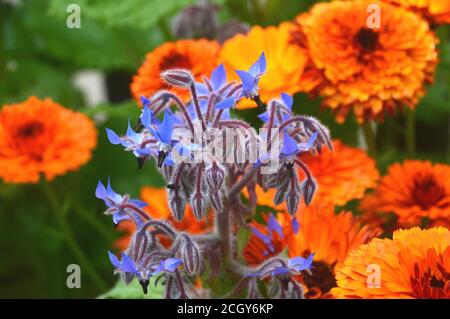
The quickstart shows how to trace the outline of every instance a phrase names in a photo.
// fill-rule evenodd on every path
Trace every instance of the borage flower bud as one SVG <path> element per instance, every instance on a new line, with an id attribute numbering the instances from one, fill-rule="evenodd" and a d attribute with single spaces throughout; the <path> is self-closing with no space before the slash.
<path id="1" fill-rule="evenodd" d="M 215 191 L 210 194 L 210 201 L 212 206 L 217 212 L 221 212 L 222 210 L 222 201 L 218 192 L 216 191 Z"/>
<path id="2" fill-rule="evenodd" d="M 223 184 L 224 178 L 225 173 L 223 168 L 219 167 L 215 161 L 206 171 L 205 174 L 207 183 L 209 187 L 213 190 L 219 190 Z"/>
<path id="3" fill-rule="evenodd" d="M 301 194 L 301 190 L 298 186 L 296 178 L 294 182 L 295 183 L 289 183 L 290 185 L 288 193 L 286 197 L 286 201 L 287 209 L 289 214 L 293 215 L 296 213 L 297 209 L 300 199 Z"/>
<path id="4" fill-rule="evenodd" d="M 183 246 L 182 247 L 182 254 L 183 264 L 185 268 L 185 269 L 190 275 L 194 275 L 199 273 L 201 266 L 201 258 L 200 251 L 197 245 L 189 239 L 190 240 L 185 240 L 185 242 Z"/>
<path id="5" fill-rule="evenodd" d="M 200 193 L 194 193 L 191 198 L 191 206 L 192 206 L 195 218 L 200 221 L 204 218 L 206 211 L 206 207 L 205 200 L 202 194 Z"/>
<path id="6" fill-rule="evenodd" d="M 192 75 L 189 71 L 181 69 L 170 69 L 172 70 L 168 70 L 161 73 L 161 77 L 168 83 L 174 86 L 183 87 L 189 87 L 194 83 L 194 79 Z"/>
<path id="7" fill-rule="evenodd" d="M 306 205 L 308 206 L 312 201 L 312 200 L 317 188 L 317 184 L 313 177 L 309 178 L 308 178 L 303 182 L 301 187 L 303 192 L 303 197 Z"/>
<path id="8" fill-rule="evenodd" d="M 179 191 L 176 189 L 172 189 L 168 188 L 167 191 L 168 192 L 169 204 L 173 216 L 175 220 L 180 221 L 183 219 L 184 215 L 186 202 L 182 196 L 180 196 Z"/>

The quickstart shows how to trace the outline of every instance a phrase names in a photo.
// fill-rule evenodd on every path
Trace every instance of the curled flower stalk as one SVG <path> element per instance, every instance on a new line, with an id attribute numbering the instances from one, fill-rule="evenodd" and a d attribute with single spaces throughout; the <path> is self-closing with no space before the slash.
<path id="1" fill-rule="evenodd" d="M 146 293 L 150 278 L 154 276 L 165 285 L 165 298 L 189 298 L 193 296 L 193 284 L 195 277 L 210 278 L 232 274 L 237 287 L 231 291 L 210 291 L 213 296 L 237 296 L 239 292 L 245 290 L 249 298 L 260 298 L 258 281 L 271 282 L 267 297 L 278 298 L 303 298 L 303 288 L 292 277 L 309 269 L 314 255 L 304 258 L 300 256 L 289 259 L 277 256 L 256 267 L 241 264 L 237 242 L 237 232 L 240 227 L 247 227 L 247 221 L 253 215 L 255 199 L 250 200 L 247 206 L 242 200 L 241 193 L 245 189 L 252 195 L 257 184 L 266 189 L 273 188 L 277 190 L 274 203 L 286 202 L 289 213 L 294 215 L 301 200 L 310 205 L 317 187 L 316 181 L 306 165 L 301 160 L 299 155 L 306 152 L 317 153 L 325 147 L 333 149 L 328 130 L 317 119 L 294 114 L 292 110 L 293 98 L 286 94 L 272 100 L 265 106 L 258 97 L 258 82 L 267 69 L 264 52 L 248 71 L 236 71 L 242 81 L 228 82 L 224 65 L 219 65 L 209 77 L 204 76 L 201 82 L 197 82 L 191 73 L 184 69 L 165 70 L 160 76 L 170 85 L 190 92 L 190 99 L 186 102 L 172 92 L 162 91 L 140 98 L 143 106 L 138 128 L 134 130 L 129 123 L 126 135 L 119 135 L 107 128 L 107 134 L 111 144 L 120 145 L 136 157 L 140 167 L 153 158 L 166 182 L 169 206 L 174 219 L 178 221 L 183 220 L 186 206 L 190 206 L 196 219 L 202 220 L 212 213 L 215 217 L 214 227 L 211 232 L 199 235 L 178 231 L 169 221 L 152 219 L 144 210 L 145 203 L 114 192 L 109 184 L 105 187 L 100 181 L 95 195 L 107 205 L 106 214 L 112 215 L 116 224 L 127 218 L 135 223 L 136 229 L 128 248 L 122 254 L 121 259 L 110 252 L 110 259 L 115 269 L 127 283 L 136 277 Z M 242 99 L 254 100 L 265 111 L 258 117 L 264 122 L 259 132 L 245 121 L 231 117 L 230 110 Z M 159 238 L 160 234 L 170 238 L 171 245 L 163 245 Z M 297 173 L 298 169 L 303 170 L 305 177 L 302 181 Z"/>

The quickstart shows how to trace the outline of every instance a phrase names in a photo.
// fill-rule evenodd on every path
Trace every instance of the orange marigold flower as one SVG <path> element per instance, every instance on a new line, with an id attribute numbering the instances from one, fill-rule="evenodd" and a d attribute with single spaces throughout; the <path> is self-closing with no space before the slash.
<path id="1" fill-rule="evenodd" d="M 370 0 L 355 0 L 316 4 L 308 13 L 298 16 L 293 31 L 292 42 L 303 48 L 307 48 L 317 72 L 310 71 L 319 80 L 318 72 L 322 73 L 322 82 L 310 91 L 324 97 L 323 105 L 335 111 L 337 121 L 343 122 L 352 108 L 359 122 L 371 119 L 382 119 L 385 111 L 392 113 L 403 105 L 413 109 L 424 92 L 424 84 L 432 81 L 437 60 L 436 45 L 438 41 L 427 22 L 414 13 L 403 8 L 386 3 Z M 380 28 L 369 28 L 366 21 L 370 14 L 366 10 L 369 5 L 375 3 L 381 7 L 381 15 Z"/>
<path id="2" fill-rule="evenodd" d="M 301 154 L 301 159 L 307 165 L 318 184 L 317 196 L 314 201 L 326 202 L 338 206 L 342 206 L 351 200 L 363 198 L 366 189 L 375 188 L 380 177 L 376 166 L 376 162 L 363 150 L 345 145 L 339 140 L 333 140 L 334 151 L 324 149 L 320 155 L 313 156 L 309 153 Z M 300 177 L 303 172 L 299 170 Z"/>
<path id="3" fill-rule="evenodd" d="M 148 96 L 153 94 L 160 90 L 167 89 L 175 93 L 186 101 L 190 96 L 189 90 L 184 88 L 172 87 L 167 84 L 160 76 L 161 72 L 169 69 L 178 68 L 189 69 L 194 76 L 198 81 L 204 75 L 209 75 L 212 71 L 219 63 L 218 61 L 220 46 L 217 42 L 203 39 L 199 40 L 179 40 L 175 42 L 168 42 L 163 44 L 147 54 L 145 61 L 138 71 L 137 75 L 134 76 L 131 85 L 131 90 L 135 98 L 139 100 L 141 96 Z"/>
<path id="4" fill-rule="evenodd" d="M 320 154 L 312 155 L 309 153 L 302 154 L 301 159 L 307 165 L 318 184 L 318 188 L 313 201 L 331 204 L 337 206 L 342 206 L 351 200 L 363 198 L 366 189 L 375 188 L 380 177 L 374 160 L 363 150 L 345 145 L 339 140 L 333 140 L 334 151 L 324 149 Z M 278 210 L 285 209 L 285 202 L 274 207 L 273 201 L 276 191 L 272 189 L 265 192 L 259 187 L 256 187 L 257 203 L 260 205 L 273 207 Z M 303 171 L 299 170 L 298 172 L 301 179 L 305 178 Z M 300 205 L 305 205 L 302 201 Z M 247 192 L 243 193 L 248 196 Z"/>
<path id="5" fill-rule="evenodd" d="M 439 224 L 440 220 L 449 220 L 450 216 L 450 165 L 442 164 L 433 164 L 427 161 L 408 160 L 401 164 L 397 163 L 390 166 L 387 175 L 383 177 L 376 191 L 361 203 L 361 209 L 369 215 L 388 213 L 394 213 L 398 218 L 399 226 L 406 227 L 420 225 L 425 218 L 433 222 Z"/>
<path id="6" fill-rule="evenodd" d="M 0 176 L 6 183 L 35 183 L 39 181 L 41 172 L 48 181 L 57 176 L 78 168 L 90 159 L 97 142 L 97 132 L 93 121 L 83 114 L 67 109 L 47 98 L 42 100 L 35 97 L 31 97 L 22 103 L 6 105 L 0 110 Z"/>
<path id="7" fill-rule="evenodd" d="M 414 11 L 420 14 L 432 24 L 446 24 L 450 23 L 450 1 L 444 0 L 383 0 L 401 6 Z"/>
<path id="8" fill-rule="evenodd" d="M 146 186 L 141 189 L 141 198 L 149 205 L 143 209 L 153 218 L 167 220 L 178 230 L 193 234 L 198 234 L 210 231 L 213 224 L 213 214 L 209 213 L 208 218 L 200 221 L 196 220 L 193 214 L 191 207 L 187 206 L 183 220 L 179 222 L 174 219 L 169 208 L 166 189 L 162 188 L 157 188 Z M 125 220 L 120 222 L 118 229 L 124 232 L 125 236 L 116 241 L 115 245 L 118 249 L 123 250 L 127 248 L 130 240 L 130 236 L 135 232 L 135 225 L 130 221 Z M 166 238 L 161 238 L 162 245 L 169 245 L 170 241 Z"/>
<path id="9" fill-rule="evenodd" d="M 394 232 L 393 239 L 373 239 L 369 244 L 363 245 L 351 252 L 344 262 L 343 266 L 336 271 L 337 287 L 332 290 L 332 294 L 339 298 L 450 298 L 450 231 L 442 227 L 437 227 L 425 230 L 416 227 L 406 230 L 399 230 Z M 375 272 L 368 267 L 375 265 L 379 268 L 380 279 L 378 283 L 375 276 L 367 277 Z"/>
<path id="10" fill-rule="evenodd" d="M 221 52 L 221 60 L 229 71 L 229 75 L 233 74 L 237 80 L 239 78 L 234 74 L 234 70 L 247 70 L 259 56 L 264 51 L 267 61 L 267 71 L 258 84 L 260 97 L 265 102 L 273 98 L 278 98 L 282 92 L 292 94 L 301 91 L 302 85 L 301 79 L 307 60 L 307 55 L 306 50 L 290 43 L 290 31 L 292 27 L 291 23 L 282 23 L 279 27 L 272 26 L 265 28 L 259 26 L 255 26 L 246 34 L 239 34 L 228 40 L 224 43 Z M 255 103 L 247 99 L 243 99 L 237 106 L 241 108 L 256 107 Z"/>
<path id="11" fill-rule="evenodd" d="M 360 220 L 349 211 L 345 211 L 335 214 L 333 207 L 319 204 L 315 204 L 307 208 L 299 214 L 300 226 L 300 231 L 289 238 L 288 243 L 288 248 L 289 256 L 305 256 L 313 252 L 315 253 L 311 275 L 307 274 L 303 274 L 303 282 L 308 289 L 307 294 L 308 298 L 329 297 L 329 290 L 336 285 L 335 274 L 335 268 L 341 265 L 351 250 L 355 249 L 381 233 L 380 229 L 361 224 Z"/>
<path id="12" fill-rule="evenodd" d="M 289 257 L 304 256 L 315 253 L 311 275 L 304 273 L 301 280 L 307 289 L 306 296 L 310 298 L 329 297 L 328 291 L 336 285 L 334 269 L 342 264 L 350 251 L 367 242 L 372 238 L 380 234 L 380 230 L 367 226 L 362 226 L 358 218 L 353 216 L 351 212 L 343 211 L 336 215 L 333 206 L 316 203 L 297 213 L 297 219 L 300 225 L 300 230 L 294 234 L 288 213 L 278 214 L 277 218 L 284 231 L 284 238 L 273 236 L 273 242 L 274 252 L 268 256 L 262 253 L 267 250 L 263 242 L 258 236 L 252 235 L 244 251 L 244 256 L 250 264 L 257 264 L 287 248 Z M 254 222 L 253 226 L 263 233 L 268 235 L 268 229 Z"/>

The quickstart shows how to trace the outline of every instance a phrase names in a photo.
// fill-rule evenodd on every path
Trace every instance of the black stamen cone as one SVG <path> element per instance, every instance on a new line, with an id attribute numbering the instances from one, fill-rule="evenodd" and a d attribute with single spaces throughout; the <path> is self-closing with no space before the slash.
<path id="1" fill-rule="evenodd" d="M 169 189 L 174 190 L 178 190 L 179 188 L 179 186 L 171 183 L 169 184 L 168 184 L 165 186 Z"/>
<path id="2" fill-rule="evenodd" d="M 142 169 L 146 159 L 145 157 L 138 157 L 137 160 L 137 165 L 139 170 Z"/>
<path id="3" fill-rule="evenodd" d="M 134 127 L 134 130 L 139 133 L 144 129 L 144 125 L 142 123 L 140 118 L 139 117 Z"/>
<path id="4" fill-rule="evenodd" d="M 292 178 L 294 174 L 294 163 L 288 163 L 287 162 L 286 167 L 289 173 L 289 178 Z"/>
<path id="5" fill-rule="evenodd" d="M 260 97 L 261 96 L 257 95 L 253 98 L 253 102 L 254 100 L 260 109 L 261 108 L 263 111 L 266 107 L 260 98 Z"/>
<path id="6" fill-rule="evenodd" d="M 163 163 L 166 158 L 168 154 L 168 153 L 163 151 L 159 151 L 158 156 L 157 162 L 157 166 L 160 168 L 162 167 Z"/>
<path id="7" fill-rule="evenodd" d="M 139 280 L 139 282 L 143 290 L 144 294 L 147 294 L 148 292 L 148 290 L 149 280 Z"/>

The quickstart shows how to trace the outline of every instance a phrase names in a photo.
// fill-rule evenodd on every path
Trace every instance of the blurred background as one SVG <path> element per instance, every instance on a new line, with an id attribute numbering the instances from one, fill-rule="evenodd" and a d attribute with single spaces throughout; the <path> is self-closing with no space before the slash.
<path id="1" fill-rule="evenodd" d="M 0 0 L 0 105 L 24 101 L 30 94 L 42 98 L 49 97 L 67 107 L 85 113 L 96 121 L 99 134 L 97 147 L 90 162 L 79 170 L 57 178 L 52 183 L 62 206 L 73 236 L 100 277 L 95 279 L 82 273 L 81 289 L 68 289 L 66 285 L 67 265 L 78 263 L 52 214 L 47 200 L 35 185 L 0 184 L 0 297 L 75 298 L 97 297 L 112 288 L 116 282 L 106 252 L 121 235 L 114 228 L 111 219 L 103 215 L 104 204 L 93 196 L 98 179 L 105 181 L 112 174 L 115 190 L 120 193 L 127 192 L 136 198 L 143 185 L 162 186 L 162 180 L 154 165 L 146 165 L 139 171 L 131 155 L 110 144 L 104 134 L 106 126 L 121 133 L 128 118 L 136 118 L 140 112 L 130 94 L 130 82 L 148 52 L 164 42 L 182 38 L 211 38 L 221 42 L 239 32 L 244 32 L 254 25 L 274 25 L 293 18 L 313 5 L 315 0 L 217 0 L 213 1 L 179 0 Z M 449 163 L 450 115 L 450 26 L 443 26 L 438 29 L 440 58 L 435 81 L 415 112 L 416 120 L 416 157 Z M 390 163 L 402 160 L 406 155 L 404 140 L 398 128 L 403 126 L 404 117 L 396 116 L 385 120 L 378 128 L 377 138 L 380 154 L 377 165 L 383 174 Z M 319 112 L 320 99 L 310 99 L 298 93 L 293 111 L 315 115 L 330 127 L 333 138 L 340 138 L 349 145 L 364 146 L 355 120 L 351 118 L 342 125 L 337 124 L 329 111 Z M 81 28 L 70 29 L 66 25 L 69 4 L 78 4 L 81 9 Z M 238 111 L 241 117 L 256 123 L 257 110 Z"/>

